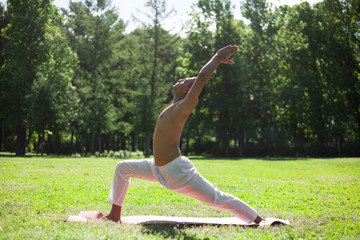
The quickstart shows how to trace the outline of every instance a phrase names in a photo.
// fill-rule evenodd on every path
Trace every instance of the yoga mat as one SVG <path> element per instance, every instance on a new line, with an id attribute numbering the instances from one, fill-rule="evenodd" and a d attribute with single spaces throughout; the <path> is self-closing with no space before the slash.
<path id="1" fill-rule="evenodd" d="M 230 226 L 228 225 L 237 226 L 257 226 L 257 224 L 253 223 L 248 224 L 235 217 L 215 218 L 193 217 L 185 217 L 163 216 L 159 216 L 148 215 L 144 216 L 125 216 L 121 217 L 121 224 L 135 224 L 150 225 L 161 224 L 190 225 L 201 225 L 224 226 Z M 81 211 L 78 215 L 74 216 L 70 216 L 64 221 L 69 222 L 86 222 L 90 220 L 97 220 L 104 216 L 102 213 L 97 211 Z M 290 225 L 289 220 L 280 219 L 272 218 L 266 218 L 265 221 L 260 222 L 260 226 L 267 227 L 275 225 Z"/>

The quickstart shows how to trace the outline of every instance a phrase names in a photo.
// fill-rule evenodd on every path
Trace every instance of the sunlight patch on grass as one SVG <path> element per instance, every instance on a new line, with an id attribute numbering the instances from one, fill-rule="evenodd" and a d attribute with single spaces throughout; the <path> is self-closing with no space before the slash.
<path id="1" fill-rule="evenodd" d="M 267 160 L 260 159 L 222 160 L 198 158 L 193 161 L 200 173 L 220 189 L 239 197 L 259 211 L 262 216 L 267 216 L 290 219 L 293 227 L 280 226 L 271 228 L 213 227 L 206 226 L 198 227 L 164 226 L 132 226 L 103 222 L 85 223 L 64 223 L 63 219 L 82 210 L 99 210 L 106 213 L 111 207 L 107 199 L 115 165 L 118 160 L 109 158 L 51 158 L 43 157 L 17 158 L 0 158 L 0 239 L 18 238 L 49 239 L 55 238 L 64 239 L 184 239 L 274 239 L 307 239 L 311 238 L 338 239 L 342 238 L 355 239 L 360 237 L 360 226 L 359 221 L 360 211 L 359 188 L 360 172 L 360 159 L 311 159 L 289 160 L 285 159 Z M 124 216 L 135 215 L 154 215 L 208 217 L 228 217 L 232 215 L 226 211 L 210 207 L 186 196 L 170 191 L 159 184 L 137 179 L 132 179 L 122 212 Z"/>

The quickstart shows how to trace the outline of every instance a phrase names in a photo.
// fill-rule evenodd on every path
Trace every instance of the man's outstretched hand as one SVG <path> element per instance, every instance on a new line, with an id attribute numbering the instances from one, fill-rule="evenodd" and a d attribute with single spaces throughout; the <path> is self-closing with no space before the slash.
<path id="1" fill-rule="evenodd" d="M 234 64 L 234 61 L 229 59 L 232 55 L 238 51 L 238 47 L 235 45 L 229 45 L 225 47 L 224 47 L 219 50 L 218 51 L 216 55 L 217 58 L 220 63 L 229 64 Z"/>

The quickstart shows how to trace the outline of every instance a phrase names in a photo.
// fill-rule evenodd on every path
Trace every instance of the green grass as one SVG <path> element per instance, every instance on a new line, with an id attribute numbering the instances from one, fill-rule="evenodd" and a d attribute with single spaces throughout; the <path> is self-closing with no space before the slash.
<path id="1" fill-rule="evenodd" d="M 76 215 L 82 210 L 99 210 L 106 214 L 111 206 L 107 199 L 115 165 L 118 160 L 109 158 L 68 158 L 40 157 L 16 158 L 2 156 L 0 160 L 0 239 L 144 239 L 356 239 L 360 238 L 360 226 L 359 222 L 360 210 L 360 158 L 318 159 L 209 159 L 197 157 L 191 158 L 199 171 L 216 186 L 222 190 L 238 196 L 259 211 L 262 216 L 289 219 L 294 226 L 279 226 L 268 228 L 218 227 L 205 226 L 199 227 L 165 226 L 131 226 L 108 222 L 72 223 L 62 222 L 69 215 Z M 159 184 L 136 179 L 132 179 L 123 210 L 123 215 L 164 215 L 175 216 L 224 217 L 231 216 L 228 212 L 207 206 L 188 197 L 169 191 Z"/>

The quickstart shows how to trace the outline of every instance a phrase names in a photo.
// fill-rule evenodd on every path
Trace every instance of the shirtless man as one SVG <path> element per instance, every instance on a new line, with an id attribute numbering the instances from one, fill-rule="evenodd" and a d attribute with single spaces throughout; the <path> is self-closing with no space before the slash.
<path id="1" fill-rule="evenodd" d="M 233 64 L 234 62 L 228 59 L 239 49 L 234 45 L 229 45 L 219 50 L 201 70 L 196 78 L 192 78 L 182 79 L 173 85 L 174 98 L 172 104 L 163 110 L 158 118 L 153 138 L 153 143 L 154 159 L 132 160 L 119 162 L 116 167 L 112 184 L 109 196 L 109 201 L 113 204 L 110 213 L 103 218 L 114 221 L 121 221 L 121 208 L 123 204 L 128 187 L 130 178 L 138 178 L 151 181 L 159 182 L 167 188 L 194 198 L 199 200 L 209 205 L 228 210 L 244 221 L 250 223 L 254 222 L 258 224 L 263 220 L 256 211 L 244 202 L 236 197 L 222 192 L 216 188 L 208 181 L 202 177 L 188 158 L 181 156 L 179 145 L 182 132 L 186 121 L 196 105 L 200 94 L 205 84 L 210 78 L 217 67 L 221 64 Z"/>

